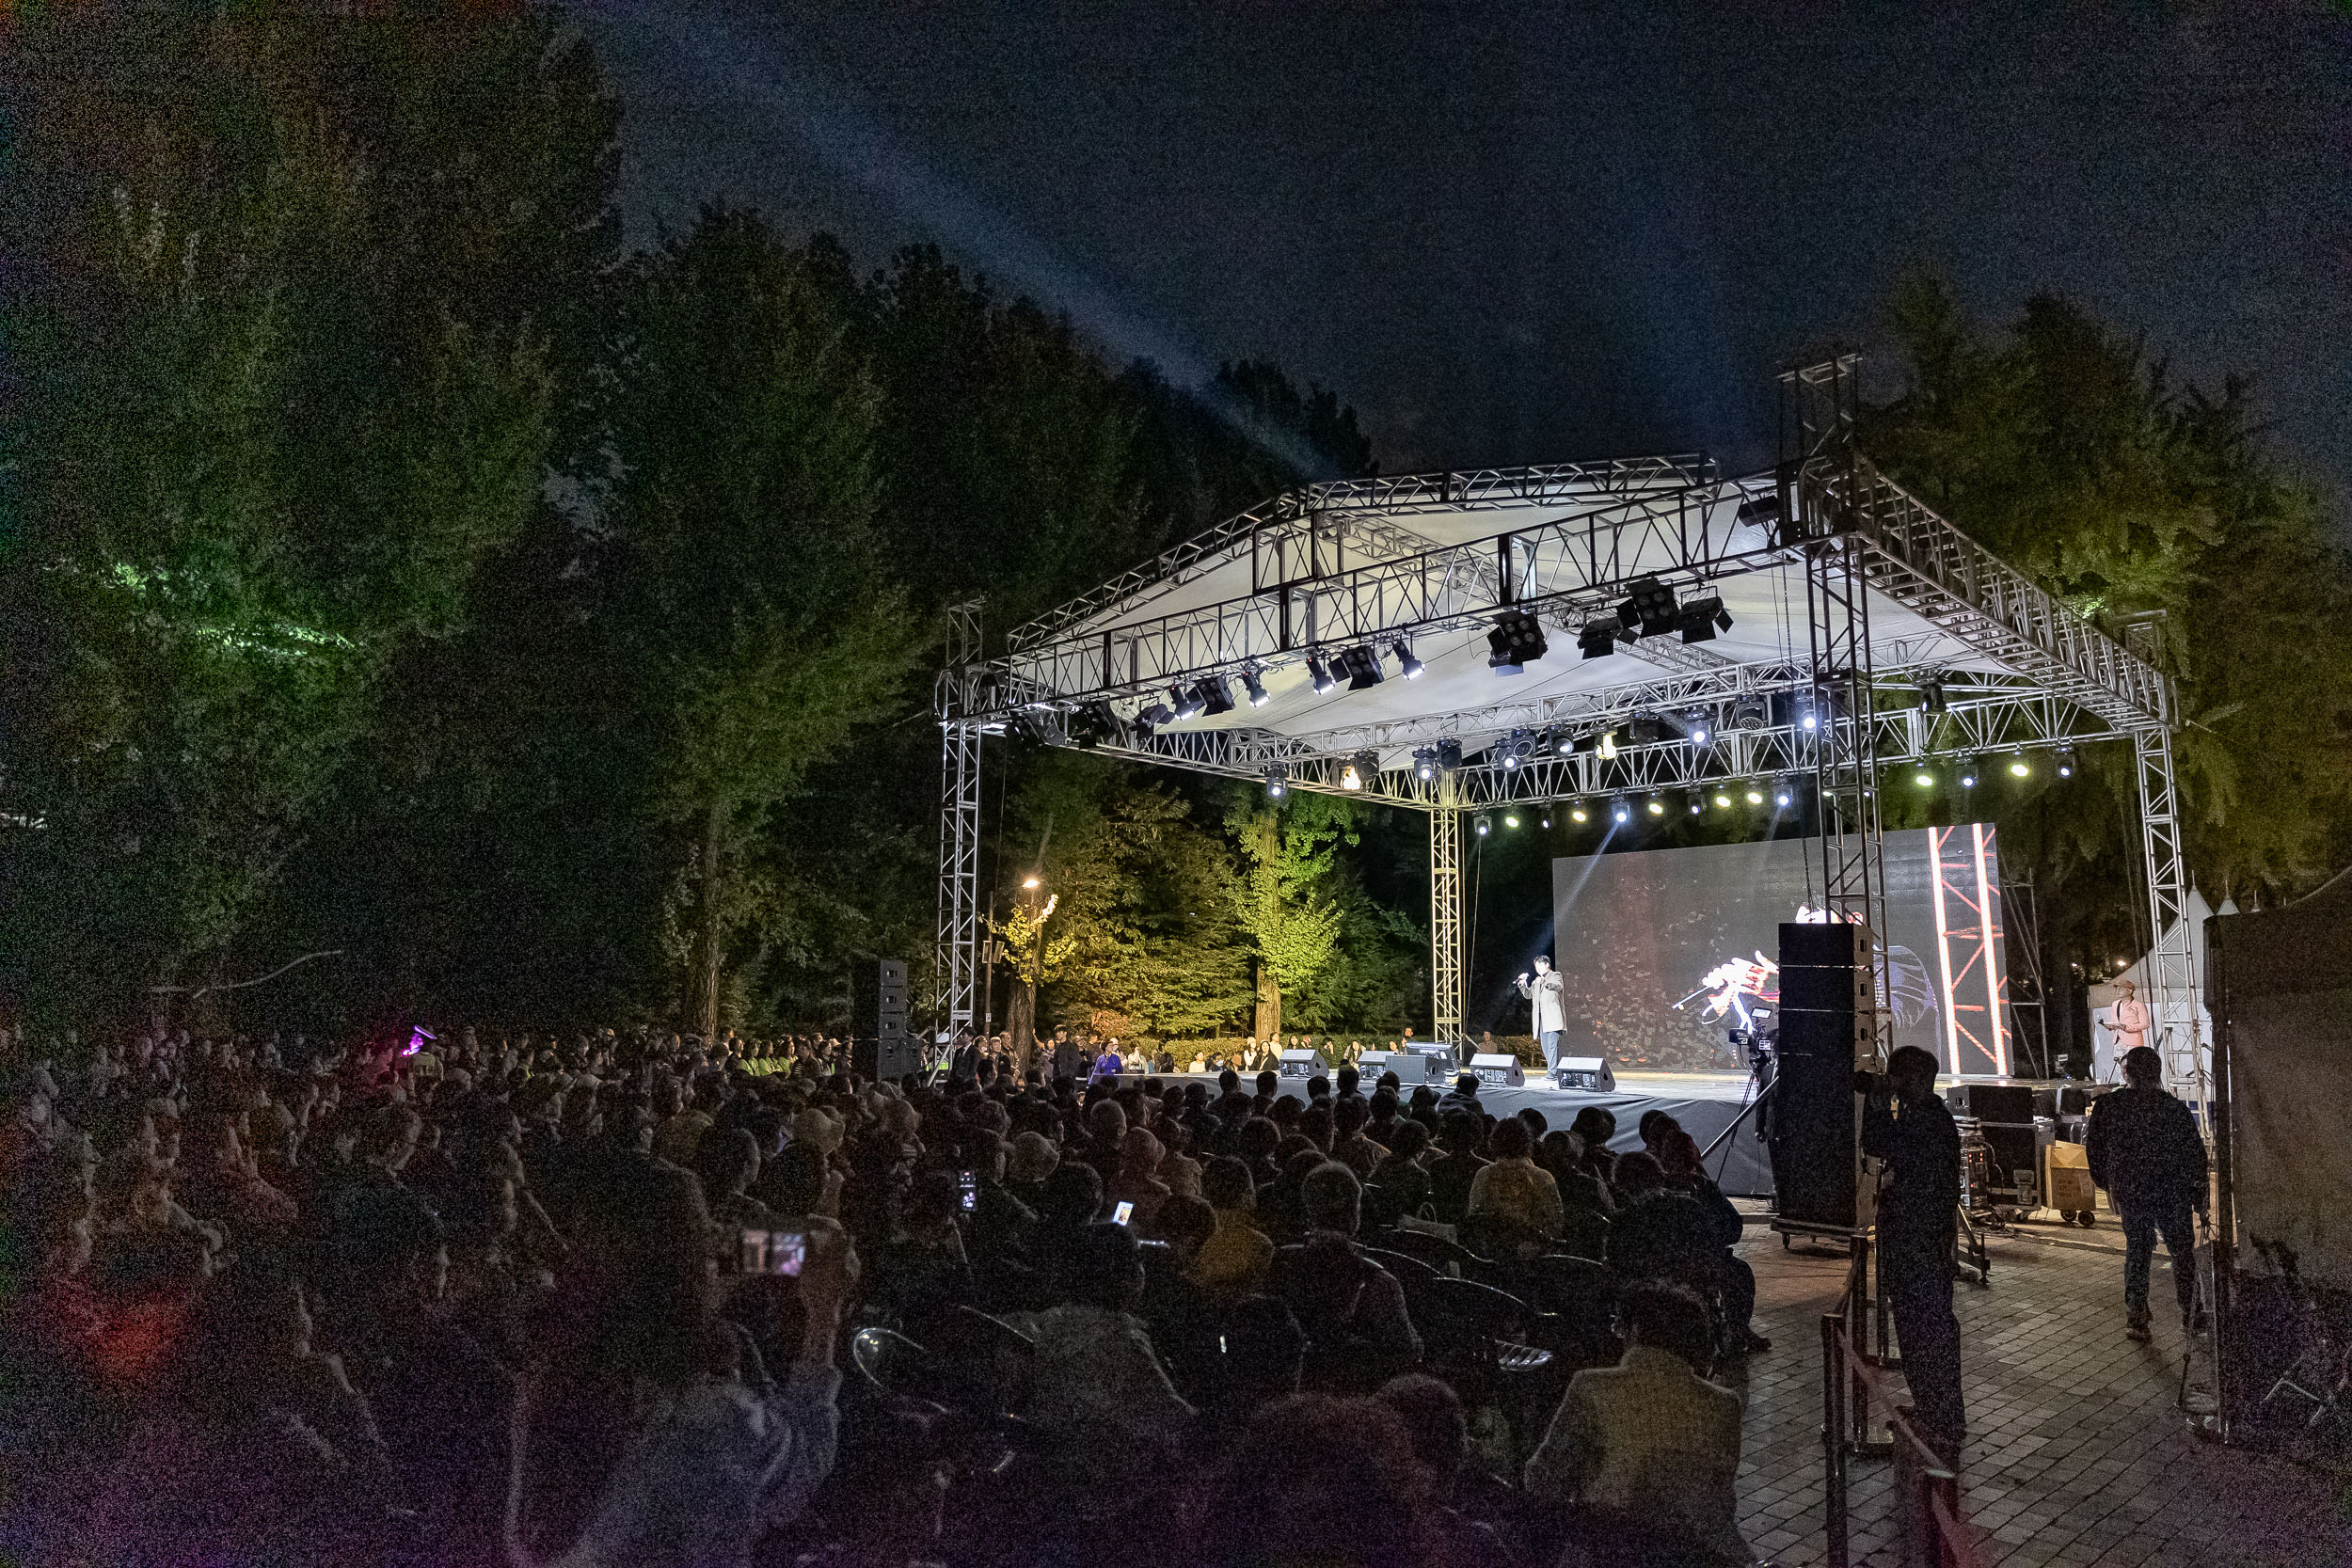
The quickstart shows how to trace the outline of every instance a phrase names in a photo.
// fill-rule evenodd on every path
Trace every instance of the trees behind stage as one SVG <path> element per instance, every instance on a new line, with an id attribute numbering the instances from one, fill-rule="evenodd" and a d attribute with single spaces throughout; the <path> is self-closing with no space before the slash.
<path id="1" fill-rule="evenodd" d="M 927 707 L 942 609 L 981 595 L 993 635 L 1296 480 L 1370 472 L 1372 449 L 1339 397 L 1250 360 L 1195 388 L 1106 358 L 1059 317 L 913 246 L 870 272 L 834 243 L 718 209 L 639 251 L 624 247 L 613 193 L 619 119 L 592 54 L 543 9 L 389 5 L 367 12 L 95 4 L 0 13 L 0 1009 L 57 1021 L 125 1014 L 333 949 L 269 985 L 196 1004 L 246 1024 L 363 1025 L 414 1011 L 551 1025 L 638 1017 L 752 1028 L 839 1022 L 858 957 L 930 951 L 938 742 Z M 1871 445 L 1954 519 L 2097 615 L 2163 608 L 2196 724 L 2182 742 L 2194 866 L 2208 891 L 2277 897 L 2344 859 L 2343 562 L 2266 451 L 2245 389 L 2175 390 L 2130 341 L 2058 302 L 2036 302 L 2010 339 L 1988 341 L 1925 285 L 1899 302 L 1913 389 L 1871 422 Z M 1279 812 L 1249 789 L 992 740 L 982 863 L 1002 921 L 1033 868 L 1055 897 L 1041 989 L 1047 1018 L 1131 1032 L 1389 1031 L 1426 1015 L 1424 838 L 1418 816 L 1295 796 Z M 2030 862 L 2064 958 L 2130 950 L 2128 775 L 2091 758 L 2081 780 L 2005 812 L 2011 859 Z M 1526 909 L 1549 908 L 1549 879 L 1534 848 Z"/>

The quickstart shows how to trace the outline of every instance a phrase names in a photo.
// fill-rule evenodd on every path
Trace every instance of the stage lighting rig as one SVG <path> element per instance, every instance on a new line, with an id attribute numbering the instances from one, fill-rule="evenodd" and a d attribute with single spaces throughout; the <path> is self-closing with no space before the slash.
<path id="1" fill-rule="evenodd" d="M 1437 752 L 1434 748 L 1424 747 L 1416 750 L 1412 752 L 1414 776 L 1421 782 L 1430 782 L 1436 777 L 1438 770 Z"/>
<path id="2" fill-rule="evenodd" d="M 1665 805 L 1661 798 L 1653 793 L 1646 801 L 1647 812 L 1654 816 L 1661 816 L 1665 811 Z"/>
<path id="3" fill-rule="evenodd" d="M 1168 691 L 1173 705 L 1173 718 L 1178 721 L 1189 720 L 1200 715 L 1204 710 L 1205 703 L 1198 689 L 1189 689 L 1173 685 Z"/>
<path id="4" fill-rule="evenodd" d="M 1692 816 L 1702 815 L 1705 807 L 1705 797 L 1702 791 L 1692 790 L 1686 793 L 1687 811 Z"/>
<path id="5" fill-rule="evenodd" d="M 1213 674 L 1204 678 L 1196 689 L 1202 705 L 1202 711 L 1210 717 L 1232 712 L 1235 705 L 1227 677 L 1221 674 Z"/>
<path id="6" fill-rule="evenodd" d="M 2074 754 L 2072 746 L 2060 746 L 2058 751 L 2057 773 L 2061 778 L 2071 778 L 2074 768 Z"/>
<path id="7" fill-rule="evenodd" d="M 1922 788 L 1931 788 L 1937 783 L 1934 773 L 1929 768 L 1923 766 L 1915 773 L 1914 782 L 1916 786 Z"/>
<path id="8" fill-rule="evenodd" d="M 1785 780 L 1775 780 L 1772 790 L 1773 800 L 1776 807 L 1787 808 L 1793 803 L 1793 787 Z"/>
<path id="9" fill-rule="evenodd" d="M 1515 830 L 1520 826 L 1520 819 L 1515 812 L 1506 812 L 1503 818 L 1503 824 L 1506 828 Z"/>
<path id="10" fill-rule="evenodd" d="M 1586 660 L 1612 656 L 1615 651 L 1615 643 L 1625 630 L 1615 619 L 1588 621 L 1578 633 L 1578 643 L 1581 657 Z"/>
<path id="11" fill-rule="evenodd" d="M 1268 765 L 1264 770 L 1264 784 L 1267 796 L 1273 799 L 1281 799 L 1287 794 L 1287 769 L 1282 764 Z"/>
<path id="12" fill-rule="evenodd" d="M 1728 631 L 1734 624 L 1719 596 L 1710 596 L 1682 605 L 1680 611 L 1679 629 L 1682 642 L 1696 643 L 1714 640 L 1719 631 Z"/>
<path id="13" fill-rule="evenodd" d="M 1630 819 L 1630 809 L 1622 797 L 1613 797 L 1610 805 L 1610 813 L 1613 822 L 1619 824 L 1628 823 Z"/>
<path id="14" fill-rule="evenodd" d="M 1354 762 L 1350 761 L 1343 766 L 1340 779 L 1341 788 L 1349 791 L 1360 791 L 1364 786 L 1364 778 Z"/>
<path id="15" fill-rule="evenodd" d="M 1680 614 L 1674 591 L 1655 577 L 1644 577 L 1630 585 L 1628 598 L 1618 607 L 1617 615 L 1622 627 L 1639 627 L 1640 635 L 1645 638 L 1661 636 L 1680 629 Z"/>
<path id="16" fill-rule="evenodd" d="M 1923 672 L 1916 681 L 1920 707 L 1929 715 L 1942 715 L 1948 711 L 1948 703 L 1943 672 Z"/>
<path id="17" fill-rule="evenodd" d="M 1661 743 L 1667 738 L 1667 729 L 1664 721 L 1652 714 L 1636 714 L 1629 721 L 1628 731 L 1630 742 L 1636 745 L 1650 745 Z"/>
<path id="18" fill-rule="evenodd" d="M 1381 769 L 1377 752 L 1367 750 L 1355 753 L 1354 764 L 1365 786 L 1369 787 L 1377 782 Z"/>
<path id="19" fill-rule="evenodd" d="M 2021 752 L 2013 752 L 2007 769 L 2012 777 L 2023 778 L 2030 776 L 2031 767 Z"/>
<path id="20" fill-rule="evenodd" d="M 1454 771 L 1461 768 L 1463 760 L 1462 745 L 1458 738 L 1448 738 L 1439 740 L 1436 749 L 1437 762 L 1439 768 L 1446 771 Z"/>
<path id="21" fill-rule="evenodd" d="M 1343 650 L 1337 659 L 1335 673 L 1345 674 L 1350 690 L 1364 690 L 1381 683 L 1383 673 L 1377 651 L 1369 643 Z"/>
<path id="22" fill-rule="evenodd" d="M 1729 793 L 1719 791 L 1713 796 L 1713 802 L 1718 809 L 1730 809 L 1733 803 Z"/>
<path id="23" fill-rule="evenodd" d="M 1972 789 L 1977 784 L 1977 766 L 1974 758 L 1963 758 L 1960 766 L 1959 784 L 1963 789 Z"/>
<path id="24" fill-rule="evenodd" d="M 1135 721 L 1139 737 L 1148 737 L 1158 728 L 1173 721 L 1176 716 L 1167 705 L 1155 701 L 1139 711 Z"/>
<path id="25" fill-rule="evenodd" d="M 1744 798 L 1747 803 L 1752 806 L 1760 806 L 1765 802 L 1766 797 L 1757 787 L 1751 785 L 1745 792 Z"/>
<path id="26" fill-rule="evenodd" d="M 1248 667 L 1241 672 L 1240 675 L 1249 705 L 1254 708 L 1263 706 L 1270 700 L 1269 694 L 1263 682 L 1260 672 L 1255 667 Z"/>
<path id="27" fill-rule="evenodd" d="M 1740 700 L 1734 707 L 1733 721 L 1736 727 L 1748 730 L 1764 728 L 1769 721 L 1769 705 L 1762 697 L 1749 697 Z"/>
<path id="28" fill-rule="evenodd" d="M 1580 801 L 1571 805 L 1569 816 L 1572 822 L 1581 825 L 1585 824 L 1589 819 L 1589 813 L 1583 804 Z"/>
<path id="29" fill-rule="evenodd" d="M 1322 657 L 1311 654 L 1306 661 L 1312 690 L 1318 695 L 1329 693 L 1337 689 L 1338 681 Z"/>
<path id="30" fill-rule="evenodd" d="M 1120 739 L 1125 727 L 1106 699 L 1093 699 L 1081 704 L 1070 725 L 1073 743 L 1083 749 L 1094 749 L 1106 741 Z"/>
<path id="31" fill-rule="evenodd" d="M 1683 722 L 1685 736 L 1693 746 L 1703 747 L 1708 745 L 1712 735 L 1711 725 L 1706 714 L 1697 711 L 1685 716 Z"/>
<path id="32" fill-rule="evenodd" d="M 1474 819 L 1474 831 L 1477 836 L 1482 838 L 1488 835 L 1491 830 L 1491 823 L 1487 816 L 1481 814 Z"/>
<path id="33" fill-rule="evenodd" d="M 1539 751 L 1547 754 L 1567 755 L 1573 749 L 1574 739 L 1572 733 L 1564 726 L 1553 725 L 1541 732 L 1538 742 Z"/>
<path id="34" fill-rule="evenodd" d="M 1418 679 L 1424 672 L 1425 664 L 1414 656 L 1408 643 L 1401 639 L 1392 643 L 1392 650 L 1398 661 L 1401 676 L 1407 680 Z"/>
<path id="35" fill-rule="evenodd" d="M 1494 625 L 1487 635 L 1490 647 L 1489 665 L 1498 674 L 1514 675 L 1523 673 L 1524 665 L 1542 658 L 1548 651 L 1548 643 L 1539 620 L 1532 611 L 1517 609 L 1505 609 L 1494 616 Z"/>
<path id="36" fill-rule="evenodd" d="M 1524 728 L 1512 730 L 1499 746 L 1501 765 L 1507 769 L 1515 769 L 1533 756 L 1536 744 L 1533 733 Z"/>
<path id="37" fill-rule="evenodd" d="M 1777 494 L 1773 492 L 1741 502 L 1735 515 L 1736 523 L 1740 526 L 1769 529 L 1777 523 L 1781 515 L 1781 503 Z"/>

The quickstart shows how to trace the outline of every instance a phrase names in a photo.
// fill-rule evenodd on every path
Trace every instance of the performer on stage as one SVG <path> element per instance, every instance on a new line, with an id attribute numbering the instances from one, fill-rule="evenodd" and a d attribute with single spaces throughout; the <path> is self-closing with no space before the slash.
<path id="1" fill-rule="evenodd" d="M 2146 1005 L 2137 998 L 2135 982 L 2127 979 L 2120 983 L 2121 996 L 2108 1009 L 2107 1026 L 2116 1038 L 2116 1057 L 2120 1061 L 2132 1051 L 2147 1045 L 2146 1037 L 2150 1027 L 2150 1018 Z"/>
<path id="2" fill-rule="evenodd" d="M 1516 982 L 1519 993 L 1532 1002 L 1533 1030 L 1540 1043 L 1548 1071 L 1557 1063 L 1565 1022 L 1565 977 L 1553 971 L 1548 956 L 1536 956 L 1533 979 L 1523 971 Z"/>

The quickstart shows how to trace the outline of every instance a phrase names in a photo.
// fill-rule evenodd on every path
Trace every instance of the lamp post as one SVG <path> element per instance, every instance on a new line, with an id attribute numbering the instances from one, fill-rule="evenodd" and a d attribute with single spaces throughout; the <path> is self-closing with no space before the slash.
<path id="1" fill-rule="evenodd" d="M 1036 1042 L 1037 997 L 1041 974 L 1044 950 L 1044 924 L 1053 910 L 1055 900 L 1048 898 L 1040 906 L 1043 884 L 1039 874 L 1033 873 L 1025 877 L 1021 887 L 1027 895 L 1032 911 L 1034 943 L 1014 1023 L 1016 1070 L 1025 1082 L 1034 1057 Z"/>

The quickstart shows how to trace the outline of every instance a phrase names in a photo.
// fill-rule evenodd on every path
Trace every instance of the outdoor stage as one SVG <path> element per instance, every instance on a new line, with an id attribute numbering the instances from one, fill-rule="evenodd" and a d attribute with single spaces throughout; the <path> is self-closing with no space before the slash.
<path id="1" fill-rule="evenodd" d="M 1542 1113 L 1550 1130 L 1565 1130 L 1578 1111 L 1589 1105 L 1601 1107 L 1616 1117 L 1617 1133 L 1611 1146 L 1621 1152 L 1641 1148 L 1637 1127 L 1643 1114 L 1655 1108 L 1672 1115 L 1704 1149 L 1738 1117 L 1750 1098 L 1752 1084 L 1747 1074 L 1617 1073 L 1614 1092 L 1556 1089 L 1545 1080 L 1531 1077 L 1524 1087 L 1482 1086 L 1479 1099 L 1494 1115 L 1509 1115 L 1530 1106 Z M 1706 1161 L 1706 1169 L 1727 1195 L 1758 1196 L 1771 1196 L 1773 1187 L 1766 1151 L 1756 1134 L 1756 1117 L 1751 1115 L 1744 1125 Z M 1214 1073 L 1127 1074 L 1120 1083 L 1139 1085 L 1147 1075 L 1164 1082 L 1216 1082 Z M 1277 1092 L 1305 1097 L 1305 1079 L 1286 1079 Z"/>

